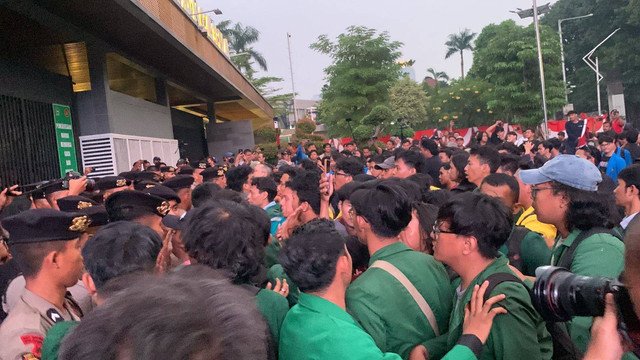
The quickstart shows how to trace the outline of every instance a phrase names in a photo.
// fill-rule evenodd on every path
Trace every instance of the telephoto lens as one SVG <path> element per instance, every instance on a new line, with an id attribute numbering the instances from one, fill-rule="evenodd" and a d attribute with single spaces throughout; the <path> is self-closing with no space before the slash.
<path id="1" fill-rule="evenodd" d="M 626 291 L 623 284 L 617 279 L 598 277 L 591 277 L 576 275 L 563 268 L 547 266 L 536 269 L 536 281 L 533 288 L 532 301 L 539 313 L 546 321 L 559 322 L 569 321 L 576 316 L 587 316 L 591 317 L 604 315 L 605 295 L 612 292 L 615 296 L 622 291 Z"/>

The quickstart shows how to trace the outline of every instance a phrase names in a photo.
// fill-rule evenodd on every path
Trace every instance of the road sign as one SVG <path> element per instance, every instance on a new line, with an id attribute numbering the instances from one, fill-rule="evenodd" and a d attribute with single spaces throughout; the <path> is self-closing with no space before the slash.
<path id="1" fill-rule="evenodd" d="M 77 163 L 71 115 L 69 106 L 53 104 L 54 121 L 56 133 L 56 140 L 60 164 L 61 177 L 64 177 L 68 171 L 77 171 Z"/>

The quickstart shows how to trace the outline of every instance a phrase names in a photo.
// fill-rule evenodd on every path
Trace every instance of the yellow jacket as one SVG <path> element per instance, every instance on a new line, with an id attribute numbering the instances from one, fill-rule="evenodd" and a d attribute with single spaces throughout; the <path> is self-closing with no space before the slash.
<path id="1" fill-rule="evenodd" d="M 529 207 L 529 208 L 525 210 L 516 222 L 516 225 L 523 226 L 530 230 L 538 233 L 542 235 L 548 247 L 552 248 L 554 244 L 557 232 L 557 229 L 553 225 L 540 222 L 538 220 L 533 207 Z"/>

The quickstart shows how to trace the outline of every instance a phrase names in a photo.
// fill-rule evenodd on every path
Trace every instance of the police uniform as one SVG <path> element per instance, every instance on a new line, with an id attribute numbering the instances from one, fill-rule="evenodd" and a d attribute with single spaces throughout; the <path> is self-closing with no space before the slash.
<path id="1" fill-rule="evenodd" d="M 225 167 L 218 165 L 216 165 L 216 166 L 205 169 L 201 174 L 202 177 L 204 182 L 213 182 L 213 180 L 217 178 L 226 176 L 226 172 Z"/>
<path id="2" fill-rule="evenodd" d="M 47 332 L 55 323 L 63 321 L 78 321 L 82 316 L 82 312 L 69 293 L 65 294 L 63 306 L 59 308 L 38 295 L 34 291 L 25 288 L 16 304 L 0 327 L 0 359 L 6 360 L 33 359 L 40 359 L 42 342 Z M 76 213 L 67 213 L 50 209 L 33 209 L 2 220 L 2 226 L 9 234 L 9 246 L 17 244 L 35 244 L 54 241 L 69 241 L 79 238 L 88 227 L 91 222 L 87 216 Z"/>
<path id="3" fill-rule="evenodd" d="M 122 176 L 108 176 L 102 178 L 96 182 L 96 189 L 102 191 L 120 188 L 124 188 L 130 186 L 133 181 Z"/>

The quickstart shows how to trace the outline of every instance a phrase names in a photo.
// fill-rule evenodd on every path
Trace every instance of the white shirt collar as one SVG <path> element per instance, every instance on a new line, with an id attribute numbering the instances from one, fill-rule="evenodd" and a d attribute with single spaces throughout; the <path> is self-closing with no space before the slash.
<path id="1" fill-rule="evenodd" d="M 623 219 L 620 223 L 621 227 L 624 229 L 626 229 L 629 224 L 634 217 L 639 213 L 637 212 L 623 218 Z"/>

